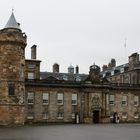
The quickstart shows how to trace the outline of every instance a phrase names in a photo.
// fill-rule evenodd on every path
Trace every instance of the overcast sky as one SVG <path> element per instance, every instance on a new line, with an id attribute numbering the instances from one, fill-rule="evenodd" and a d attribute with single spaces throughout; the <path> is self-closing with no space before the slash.
<path id="1" fill-rule="evenodd" d="M 60 66 L 60 72 L 67 72 L 67 68 L 71 63 L 74 67 L 79 64 L 80 69 L 80 73 L 89 73 L 89 66 L 94 63 L 102 67 L 103 64 L 108 64 L 111 58 L 115 58 L 118 65 L 128 62 L 128 55 L 136 52 L 140 53 L 140 0 L 4 0 L 0 2 L 0 28 L 3 28 L 7 22 L 11 13 L 13 7 L 16 19 L 21 25 L 22 31 L 26 33 L 28 38 L 28 44 L 26 48 L 26 58 L 30 58 L 30 47 L 34 44 L 38 45 L 37 52 L 37 58 L 42 60 L 41 65 L 41 71 L 52 71 L 52 67 L 53 63 L 57 62 Z M 126 48 L 124 47 L 125 41 L 126 37 Z"/>

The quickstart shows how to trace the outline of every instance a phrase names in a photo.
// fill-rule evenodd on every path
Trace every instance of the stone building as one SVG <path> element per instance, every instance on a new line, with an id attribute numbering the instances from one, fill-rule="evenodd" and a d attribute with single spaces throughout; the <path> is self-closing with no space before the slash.
<path id="1" fill-rule="evenodd" d="M 110 64 L 104 67 L 103 71 L 101 73 L 100 67 L 94 64 L 89 67 L 89 74 L 79 74 L 79 66 L 74 67 L 70 65 L 67 73 L 61 73 L 59 69 L 59 64 L 55 63 L 53 66 L 53 72 L 41 72 L 40 69 L 41 61 L 36 58 L 37 46 L 33 45 L 31 48 L 31 59 L 25 59 L 26 35 L 23 33 L 15 19 L 13 12 L 4 29 L 0 30 L 0 65 L 1 63 L 0 72 L 0 80 L 1 84 L 0 89 L 0 125 L 23 125 L 27 122 L 38 123 L 106 123 L 115 122 L 119 115 L 120 122 L 140 122 L 140 108 L 139 93 L 140 89 L 139 84 L 139 60 L 137 52 L 129 57 L 129 63 L 121 66 L 116 66 L 116 62 L 113 58 Z"/>

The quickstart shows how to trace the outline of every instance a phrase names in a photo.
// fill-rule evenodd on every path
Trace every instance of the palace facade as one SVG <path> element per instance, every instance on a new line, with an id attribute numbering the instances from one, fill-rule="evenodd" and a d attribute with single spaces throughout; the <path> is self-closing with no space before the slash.
<path id="1" fill-rule="evenodd" d="M 36 58 L 36 50 L 37 46 L 33 45 L 31 48 L 31 59 L 25 59 L 25 48 L 27 44 L 26 40 L 27 38 L 26 34 L 22 32 L 19 25 L 16 20 L 13 13 L 12 13 L 5 27 L 0 32 L 0 105 L 0 125 L 23 125 L 26 123 L 74 123 L 106 123 L 117 122 L 118 117 L 121 122 L 140 122 L 140 71 L 139 73 L 140 65 L 139 56 L 136 52 L 129 57 L 129 62 L 120 66 L 116 66 L 115 59 L 112 59 L 108 66 L 104 66 L 101 72 L 100 67 L 94 64 L 89 67 L 89 74 L 80 74 L 78 65 L 75 69 L 72 65 L 68 67 L 68 73 L 59 73 L 59 64 L 55 63 L 53 66 L 53 72 L 41 72 L 40 67 L 41 61 Z"/>

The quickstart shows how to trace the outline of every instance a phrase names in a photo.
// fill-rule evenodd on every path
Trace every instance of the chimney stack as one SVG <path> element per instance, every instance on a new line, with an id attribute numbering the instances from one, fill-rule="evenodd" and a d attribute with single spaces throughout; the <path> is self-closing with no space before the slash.
<path id="1" fill-rule="evenodd" d="M 31 59 L 36 59 L 36 47 L 38 46 L 34 45 L 31 47 Z"/>
<path id="2" fill-rule="evenodd" d="M 79 74 L 79 66 L 77 65 L 75 69 L 76 70 L 76 74 Z"/>
<path id="3" fill-rule="evenodd" d="M 53 73 L 59 73 L 59 64 L 55 63 L 53 65 Z"/>

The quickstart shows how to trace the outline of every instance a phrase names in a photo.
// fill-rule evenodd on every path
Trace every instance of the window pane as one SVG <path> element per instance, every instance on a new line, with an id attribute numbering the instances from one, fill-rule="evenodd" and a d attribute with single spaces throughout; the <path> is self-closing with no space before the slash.
<path id="1" fill-rule="evenodd" d="M 63 105 L 63 93 L 58 93 L 57 96 L 57 101 L 58 105 Z"/>
<path id="2" fill-rule="evenodd" d="M 49 100 L 49 94 L 47 93 L 43 93 L 43 104 L 48 104 Z"/>
<path id="3" fill-rule="evenodd" d="M 77 94 L 72 94 L 72 105 L 77 105 Z"/>
<path id="4" fill-rule="evenodd" d="M 48 112 L 43 112 L 43 119 L 48 119 Z"/>
<path id="5" fill-rule="evenodd" d="M 109 103 L 110 105 L 114 105 L 115 99 L 115 95 L 110 95 L 109 98 Z"/>

